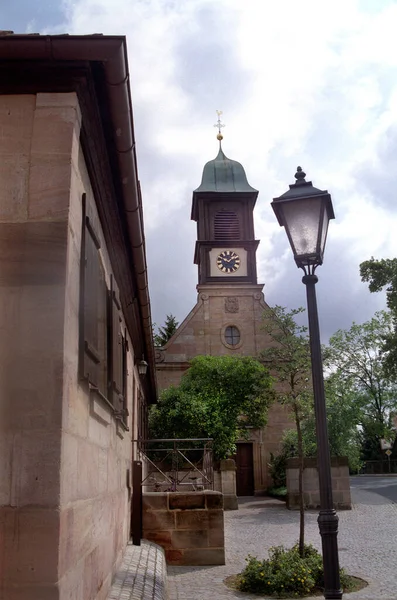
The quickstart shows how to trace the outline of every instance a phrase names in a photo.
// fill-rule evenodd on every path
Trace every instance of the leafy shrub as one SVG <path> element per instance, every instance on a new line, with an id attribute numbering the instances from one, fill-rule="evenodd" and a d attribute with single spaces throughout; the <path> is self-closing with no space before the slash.
<path id="1" fill-rule="evenodd" d="M 240 575 L 239 589 L 244 592 L 263 593 L 270 595 L 285 597 L 302 596 L 307 595 L 323 585 L 323 567 L 321 554 L 311 545 L 305 545 L 303 559 L 299 554 L 298 544 L 289 549 L 285 549 L 282 545 L 269 549 L 269 558 L 262 561 L 248 554 L 246 567 Z M 349 586 L 349 578 L 341 568 L 341 583 L 344 588 Z"/>
<path id="2" fill-rule="evenodd" d="M 274 497 L 278 498 L 282 498 L 286 499 L 287 497 L 287 488 L 285 487 L 272 487 L 267 489 L 267 494 Z"/>
<path id="3" fill-rule="evenodd" d="M 275 456 L 273 453 L 270 453 L 269 473 L 272 478 L 273 482 L 273 487 L 275 488 L 286 487 L 286 464 L 287 456 L 284 454 L 280 454 Z"/>
<path id="4" fill-rule="evenodd" d="M 291 457 L 297 456 L 297 435 L 296 430 L 288 429 L 283 432 L 283 436 L 281 442 L 281 449 L 279 455 L 270 454 L 269 471 L 273 481 L 273 487 L 277 488 L 286 487 L 286 467 L 287 459 Z"/>

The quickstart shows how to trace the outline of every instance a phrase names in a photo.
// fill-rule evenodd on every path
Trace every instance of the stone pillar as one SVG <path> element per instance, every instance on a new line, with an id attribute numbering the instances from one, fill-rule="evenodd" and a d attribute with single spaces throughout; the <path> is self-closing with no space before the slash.
<path id="1" fill-rule="evenodd" d="M 238 510 L 238 502 L 236 492 L 236 467 L 234 459 L 224 459 L 220 461 L 221 489 L 224 496 L 224 510 Z"/>

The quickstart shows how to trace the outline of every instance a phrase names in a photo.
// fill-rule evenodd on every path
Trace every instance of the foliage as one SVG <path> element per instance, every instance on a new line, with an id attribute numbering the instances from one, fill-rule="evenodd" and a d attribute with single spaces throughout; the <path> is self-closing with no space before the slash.
<path id="1" fill-rule="evenodd" d="M 288 458 L 297 456 L 297 431 L 292 429 L 284 430 L 281 442 L 281 448 L 279 454 L 275 455 L 272 453 L 270 454 L 269 471 L 275 487 L 282 487 L 286 486 L 286 467 Z"/>
<path id="2" fill-rule="evenodd" d="M 296 317 L 304 311 L 303 307 L 289 311 L 284 307 L 276 306 L 264 311 L 264 323 L 263 328 L 270 337 L 272 344 L 261 353 L 261 359 L 268 363 L 275 374 L 277 381 L 282 384 L 277 393 L 278 400 L 289 405 L 297 403 L 304 409 L 307 404 L 306 400 L 311 397 L 311 381 L 310 374 L 311 364 L 309 342 L 306 326 L 296 324 Z"/>
<path id="3" fill-rule="evenodd" d="M 358 412 L 355 405 L 353 396 L 344 388 L 339 386 L 339 380 L 332 374 L 325 382 L 325 389 L 327 409 L 327 417 L 330 452 L 332 456 L 348 456 L 350 471 L 357 473 L 363 464 L 360 458 L 360 447 L 362 436 L 357 427 L 360 421 Z M 298 442 L 296 430 L 286 429 L 283 434 L 280 451 L 277 455 L 271 454 L 269 469 L 275 486 L 286 486 L 286 464 L 288 458 L 298 456 Z M 315 416 L 312 412 L 307 414 L 305 419 L 302 423 L 302 439 L 303 453 L 305 457 L 315 457 L 317 453 L 317 445 L 315 429 Z"/>
<path id="4" fill-rule="evenodd" d="M 266 423 L 268 406 L 273 399 L 272 380 L 266 368 L 258 361 L 250 357 L 232 356 L 197 356 L 191 362 L 191 367 L 182 378 L 181 383 L 178 387 L 170 387 L 161 394 L 158 404 L 152 407 L 149 417 L 149 427 L 151 438 L 169 438 L 206 437 L 213 438 L 214 458 L 224 458 L 234 453 L 237 440 L 247 435 L 246 426 L 263 427 Z"/>
<path id="5" fill-rule="evenodd" d="M 286 308 L 278 306 L 264 312 L 264 329 L 269 336 L 272 343 L 261 354 L 261 358 L 269 364 L 279 385 L 276 391 L 277 400 L 291 408 L 294 415 L 297 435 L 297 452 L 299 460 L 300 529 L 299 548 L 302 556 L 304 545 L 304 509 L 303 486 L 304 452 L 302 434 L 302 425 L 307 417 L 313 412 L 313 408 L 310 373 L 311 363 L 309 340 L 307 334 L 307 327 L 296 324 L 296 317 L 303 312 L 303 308 L 294 309 L 288 312 Z M 276 465 L 277 461 L 273 463 L 274 469 L 280 468 L 280 464 Z"/>
<path id="6" fill-rule="evenodd" d="M 392 316 L 387 311 L 380 311 L 369 321 L 360 325 L 354 322 L 349 330 L 339 330 L 330 339 L 329 346 L 326 352 L 326 363 L 331 373 L 330 384 L 332 388 L 333 400 L 337 413 L 338 407 L 343 409 L 344 413 L 341 419 L 334 424 L 336 428 L 343 435 L 343 427 L 353 423 L 360 426 L 360 435 L 363 440 L 363 431 L 370 435 L 369 445 L 374 449 L 378 448 L 377 458 L 381 458 L 380 441 L 381 437 L 390 437 L 391 427 L 391 416 L 397 407 L 397 384 L 389 379 L 384 368 L 384 359 L 382 349 L 383 340 L 392 329 Z M 365 443 L 361 446 L 363 450 L 362 459 L 370 459 L 367 449 L 369 443 Z M 374 456 L 371 450 L 371 459 Z"/>
<path id="7" fill-rule="evenodd" d="M 290 549 L 286 549 L 282 546 L 270 548 L 269 553 L 269 558 L 261 561 L 249 554 L 246 560 L 247 565 L 240 575 L 240 583 L 239 587 L 241 591 L 286 597 L 304 596 L 323 586 L 323 567 L 321 554 L 311 545 L 305 545 L 302 557 L 299 552 L 299 546 L 297 544 Z M 348 587 L 349 579 L 341 568 L 341 587 Z"/>
<path id="8" fill-rule="evenodd" d="M 270 496 L 276 497 L 277 498 L 286 500 L 288 492 L 287 493 L 287 489 L 284 485 L 279 487 L 275 487 L 269 488 L 266 493 Z"/>
<path id="9" fill-rule="evenodd" d="M 150 438 L 187 438 L 208 437 L 203 426 L 207 419 L 207 406 L 201 399 L 192 394 L 187 390 L 180 387 L 171 387 L 161 392 L 160 398 L 158 404 L 153 406 L 149 414 L 149 422 Z"/>
<path id="10" fill-rule="evenodd" d="M 167 316 L 163 327 L 158 327 L 158 333 L 153 336 L 155 346 L 164 346 L 173 335 L 177 329 L 179 324 L 176 319 L 176 317 L 171 314 Z"/>
<path id="11" fill-rule="evenodd" d="M 360 264 L 360 275 L 363 282 L 369 282 L 369 289 L 371 293 L 380 291 L 386 286 L 386 297 L 387 305 L 391 312 L 397 315 L 397 258 L 391 259 L 381 259 L 379 260 L 372 258 Z"/>
<path id="12" fill-rule="evenodd" d="M 342 384 L 337 374 L 331 374 L 325 381 L 325 390 L 327 414 L 327 421 L 330 452 L 331 456 L 347 456 L 349 463 L 350 472 L 356 472 L 361 468 L 362 464 L 360 457 L 360 438 L 358 428 L 360 421 L 360 413 L 357 409 L 356 397 L 351 388 Z M 308 418 L 303 425 L 302 431 L 304 450 L 305 456 L 315 457 L 317 453 L 317 446 L 315 434 L 315 421 L 314 414 L 308 416 Z"/>
<path id="13" fill-rule="evenodd" d="M 275 455 L 270 452 L 269 473 L 273 482 L 274 488 L 284 487 L 286 484 L 286 463 L 288 457 L 285 452 L 281 451 L 279 454 Z"/>
<path id="14" fill-rule="evenodd" d="M 378 292 L 386 287 L 386 301 L 392 317 L 392 326 L 389 331 L 383 333 L 383 338 L 381 347 L 383 355 L 383 366 L 388 377 L 396 381 L 397 379 L 397 258 L 391 259 L 383 259 L 377 260 L 373 258 L 360 264 L 360 273 L 362 281 L 369 282 L 369 288 L 370 292 Z"/>

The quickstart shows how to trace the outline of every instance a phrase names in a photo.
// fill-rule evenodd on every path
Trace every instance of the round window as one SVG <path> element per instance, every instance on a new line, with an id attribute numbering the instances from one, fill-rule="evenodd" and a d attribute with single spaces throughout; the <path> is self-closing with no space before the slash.
<path id="1" fill-rule="evenodd" d="M 234 326 L 227 326 L 225 330 L 224 337 L 225 335 L 225 341 L 228 345 L 233 346 L 235 346 L 239 344 L 240 340 L 240 332 L 238 328 Z"/>

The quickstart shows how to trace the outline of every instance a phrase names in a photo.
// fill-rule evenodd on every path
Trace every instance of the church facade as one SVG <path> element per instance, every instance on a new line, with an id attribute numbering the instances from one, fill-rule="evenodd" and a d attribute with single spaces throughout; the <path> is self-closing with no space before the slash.
<path id="1" fill-rule="evenodd" d="M 205 165 L 201 184 L 193 193 L 191 218 L 197 222 L 197 237 L 194 260 L 198 267 L 197 303 L 165 346 L 156 349 L 156 368 L 159 388 L 164 389 L 172 385 L 178 385 L 183 374 L 189 367 L 189 361 L 198 355 L 215 355 L 236 354 L 246 356 L 259 356 L 261 351 L 269 345 L 270 340 L 263 327 L 263 313 L 267 306 L 263 293 L 263 285 L 257 283 L 256 251 L 260 241 L 255 239 L 253 214 L 258 192 L 249 185 L 243 166 L 238 162 L 228 159 L 223 152 L 219 135 L 220 147 L 217 157 Z M 268 423 L 264 430 L 250 430 L 250 440 L 241 441 L 237 446 L 236 460 L 237 466 L 237 495 L 262 494 L 271 484 L 268 466 L 271 453 L 277 453 L 283 431 L 292 426 L 292 421 L 284 407 L 276 403 L 270 408 Z"/>

